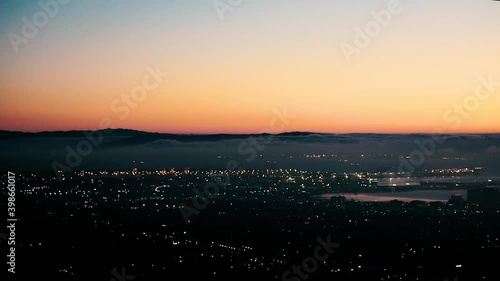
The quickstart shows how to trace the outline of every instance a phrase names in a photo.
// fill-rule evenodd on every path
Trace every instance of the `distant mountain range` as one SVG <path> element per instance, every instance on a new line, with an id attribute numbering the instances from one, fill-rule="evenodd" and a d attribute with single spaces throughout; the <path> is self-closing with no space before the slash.
<path id="1" fill-rule="evenodd" d="M 106 136 L 121 137 L 144 137 L 149 136 L 159 138 L 185 140 L 196 139 L 201 138 L 214 140 L 217 139 L 225 139 L 244 138 L 252 136 L 265 135 L 271 135 L 269 134 L 178 134 L 164 133 L 150 132 L 128 129 L 103 129 L 101 130 L 81 130 L 59 131 L 26 132 L 0 130 L 0 139 L 13 138 L 45 137 L 81 137 L 84 132 L 90 133 L 93 132 L 99 132 Z M 273 135 L 290 136 L 305 136 L 319 133 L 305 132 L 287 132 L 285 133 L 275 134 Z"/>
<path id="2" fill-rule="evenodd" d="M 83 133 L 93 133 L 98 132 L 107 137 L 136 137 L 156 139 L 165 139 L 181 141 L 212 141 L 232 139 L 241 139 L 250 137 L 267 136 L 271 135 L 281 137 L 342 137 L 381 137 L 402 136 L 418 138 L 419 137 L 427 137 L 432 134 L 419 133 L 401 134 L 377 133 L 352 133 L 342 134 L 309 132 L 297 131 L 274 134 L 262 133 L 264 134 L 226 134 L 222 133 L 216 134 L 176 134 L 168 133 L 148 132 L 136 130 L 118 128 L 120 129 L 85 130 L 55 131 L 30 132 L 12 131 L 0 130 L 0 139 L 27 138 L 55 137 L 60 138 L 68 137 L 69 138 L 81 138 Z M 446 134 L 446 136 L 499 136 L 500 133 L 496 134 Z"/>

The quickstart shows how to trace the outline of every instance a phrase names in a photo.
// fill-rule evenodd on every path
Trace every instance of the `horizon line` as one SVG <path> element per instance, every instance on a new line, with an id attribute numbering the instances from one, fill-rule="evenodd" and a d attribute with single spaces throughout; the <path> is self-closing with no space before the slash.
<path id="1" fill-rule="evenodd" d="M 341 135 L 366 134 L 393 135 L 413 135 L 417 134 L 428 135 L 493 135 L 499 135 L 500 131 L 496 132 L 445 132 L 441 133 L 433 132 L 407 132 L 403 133 L 391 132 L 347 132 L 343 133 L 329 132 L 303 131 L 297 130 L 272 133 L 266 132 L 235 132 L 231 133 L 225 132 L 196 133 L 184 133 L 152 131 L 146 131 L 137 129 L 125 128 L 104 128 L 102 129 L 80 129 L 58 130 L 27 131 L 17 131 L 0 129 L 0 132 L 17 133 L 31 133 L 35 134 L 42 133 L 51 133 L 60 132 L 64 133 L 71 132 L 80 132 L 87 131 L 94 132 L 98 131 L 115 130 L 125 130 L 145 133 L 156 134 L 188 135 L 263 135 L 261 134 L 275 135 L 295 133 L 324 134 Z"/>

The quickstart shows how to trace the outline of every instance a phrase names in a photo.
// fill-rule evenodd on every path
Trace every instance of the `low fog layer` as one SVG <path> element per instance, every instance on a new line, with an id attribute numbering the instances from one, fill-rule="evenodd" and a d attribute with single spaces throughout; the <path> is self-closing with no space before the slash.
<path id="1" fill-rule="evenodd" d="M 225 169 L 232 160 L 230 166 L 246 169 L 291 168 L 334 172 L 373 171 L 397 171 L 403 157 L 424 155 L 423 164 L 415 168 L 420 169 L 455 167 L 487 166 L 486 174 L 500 175 L 500 135 L 458 135 L 438 136 L 417 134 L 411 135 L 357 134 L 342 135 L 302 133 L 289 133 L 277 135 L 179 135 L 147 133 L 127 130 L 114 130 L 95 132 L 60 132 L 31 134 L 27 133 L 0 132 L 0 170 L 51 170 L 54 162 L 77 171 L 81 170 L 150 169 L 190 168 L 195 169 Z"/>

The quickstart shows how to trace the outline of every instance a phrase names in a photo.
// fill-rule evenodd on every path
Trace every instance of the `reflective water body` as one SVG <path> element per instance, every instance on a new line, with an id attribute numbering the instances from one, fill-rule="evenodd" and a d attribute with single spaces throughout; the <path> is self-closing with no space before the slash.
<path id="1" fill-rule="evenodd" d="M 353 199 L 353 200 L 357 201 L 366 202 L 383 202 L 387 201 L 396 200 L 407 202 L 416 200 L 428 202 L 433 202 L 437 201 L 446 202 L 452 196 L 456 194 L 462 194 L 465 200 L 467 197 L 467 190 L 416 190 L 418 191 L 396 192 L 365 193 L 352 194 L 354 193 L 331 193 L 314 196 L 314 198 L 325 199 L 329 199 L 333 196 L 337 196 L 341 195 L 345 197 L 349 200 Z"/>
<path id="2" fill-rule="evenodd" d="M 439 182 L 453 182 L 457 183 L 480 182 L 487 182 L 490 180 L 496 182 L 500 182 L 500 177 L 491 177 L 480 175 L 467 175 L 465 176 L 447 176 L 425 177 L 409 177 L 387 178 L 381 178 L 377 181 L 379 181 L 379 185 L 384 186 L 391 186 L 395 185 L 399 186 L 412 185 L 420 185 L 420 181 Z"/>

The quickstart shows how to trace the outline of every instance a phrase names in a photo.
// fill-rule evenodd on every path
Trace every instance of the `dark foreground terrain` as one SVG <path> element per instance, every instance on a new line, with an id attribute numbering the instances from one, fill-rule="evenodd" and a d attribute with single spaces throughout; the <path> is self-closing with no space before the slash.
<path id="1" fill-rule="evenodd" d="M 500 280 L 500 272 L 496 265 L 500 259 L 500 211 L 496 209 L 485 209 L 473 204 L 458 204 L 411 202 L 360 203 L 346 201 L 339 197 L 331 200 L 317 200 L 310 198 L 315 187 L 301 187 L 277 175 L 267 178 L 251 173 L 222 177 L 206 176 L 212 172 L 167 172 L 166 174 L 110 176 L 83 174 L 66 176 L 64 182 L 58 182 L 54 175 L 18 174 L 16 196 L 17 224 L 16 277 L 24 276 L 44 280 L 174 280 L 180 278 L 188 280 L 437 280 Z"/>

